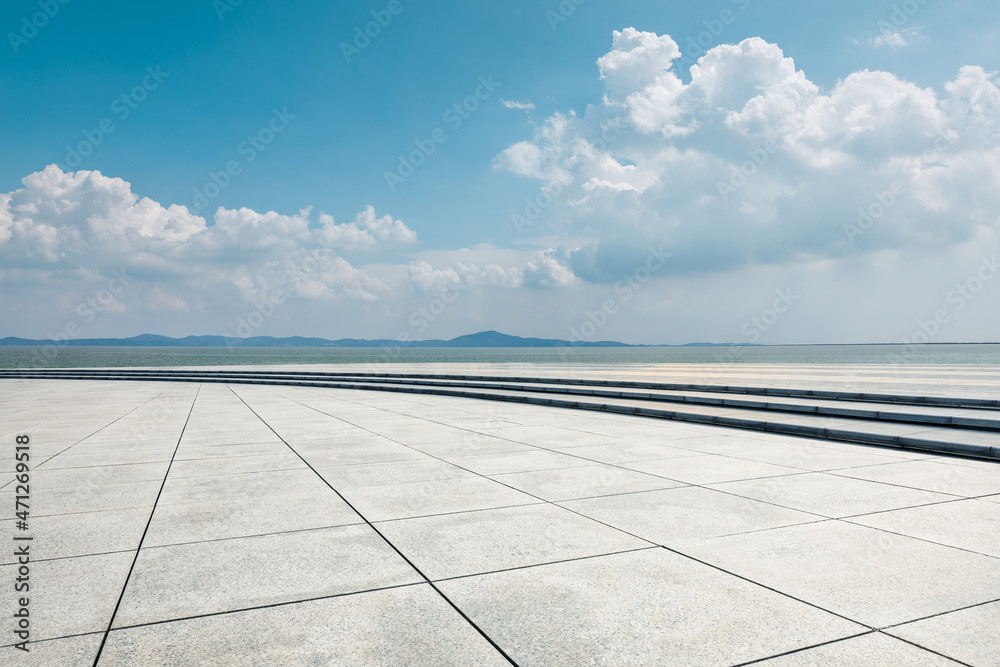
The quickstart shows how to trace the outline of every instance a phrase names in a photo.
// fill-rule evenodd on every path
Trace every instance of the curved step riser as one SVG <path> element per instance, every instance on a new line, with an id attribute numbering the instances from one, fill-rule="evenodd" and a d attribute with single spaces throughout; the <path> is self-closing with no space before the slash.
<path id="1" fill-rule="evenodd" d="M 829 440 L 960 455 L 1000 460 L 1000 446 L 972 444 L 826 428 L 822 427 L 745 419 L 705 414 L 689 413 L 619 405 L 561 400 L 528 395 L 470 392 L 432 386 L 398 385 L 377 385 L 369 383 L 326 382 L 252 377 L 248 375 L 236 377 L 225 377 L 214 374 L 192 374 L 146 374 L 141 378 L 146 381 L 174 381 L 210 383 L 259 384 L 263 385 L 332 388 L 436 395 L 533 404 L 572 409 L 588 410 L 728 427 Z M 133 373 L 108 373 L 101 375 L 93 372 L 81 373 L 70 372 L 48 373 L 21 372 L 17 377 L 22 379 L 139 380 Z"/>
<path id="2" fill-rule="evenodd" d="M 53 379 L 86 376 L 96 379 L 137 379 L 193 377 L 208 377 L 230 379 L 271 379 L 308 380 L 331 377 L 354 383 L 368 383 L 488 389 L 519 392 L 547 393 L 614 398 L 631 400 L 718 407 L 825 417 L 832 417 L 949 428 L 959 428 L 1000 432 L 1000 420 L 972 417 L 891 412 L 826 406 L 815 406 L 736 399 L 721 399 L 684 395 L 669 395 L 572 387 L 551 387 L 509 383 L 495 383 L 406 379 L 387 376 L 383 379 L 369 376 L 361 377 L 326 374 L 250 372 L 144 371 L 85 372 L 67 371 L 48 371 L 43 374 Z"/>
<path id="3" fill-rule="evenodd" d="M 294 374 L 301 377 L 356 378 L 377 378 L 501 382 L 512 382 L 526 384 L 554 384 L 668 391 L 685 391 L 803 398 L 911 405 L 979 409 L 1000 409 L 1000 400 L 947 397 L 921 396 L 777 388 L 642 382 L 547 378 L 488 376 L 445 375 L 435 374 L 419 375 L 415 374 L 343 373 L 302 371 Z M 120 373 L 165 375 L 189 373 L 193 371 L 159 370 L 124 370 Z M 251 371 L 256 375 L 289 375 L 281 371 Z M 13 376 L 24 371 L 15 369 L 0 370 L 0 376 L 7 375 Z M 28 372 L 67 372 L 60 369 L 36 369 Z M 85 369 L 72 369 L 78 373 L 97 373 L 102 372 Z M 224 373 L 228 371 L 199 371 L 205 374 Z"/>

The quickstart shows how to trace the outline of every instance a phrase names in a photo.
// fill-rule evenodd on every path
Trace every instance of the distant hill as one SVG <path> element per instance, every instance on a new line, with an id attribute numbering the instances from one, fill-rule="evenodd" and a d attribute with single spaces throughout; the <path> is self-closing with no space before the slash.
<path id="1" fill-rule="evenodd" d="M 575 347 L 640 347 L 612 341 L 576 342 L 554 339 L 526 338 L 504 334 L 494 331 L 485 331 L 448 340 L 431 340 L 400 342 L 390 339 L 346 339 L 332 340 L 321 338 L 256 336 L 244 338 L 232 338 L 212 335 L 175 338 L 151 334 L 144 334 L 124 339 L 112 338 L 76 339 L 57 343 L 61 345 L 83 347 L 227 347 L 231 346 L 252 347 L 314 347 L 363 348 L 394 346 L 425 348 L 484 348 L 499 347 L 522 348 Z M 34 340 L 14 337 L 0 338 L 0 346 L 35 346 L 53 344 L 53 340 Z"/>
<path id="2" fill-rule="evenodd" d="M 504 334 L 494 331 L 486 331 L 473 334 L 462 336 L 446 341 L 423 341 L 420 345 L 428 347 L 567 347 L 571 346 L 590 347 L 637 347 L 632 345 L 611 341 L 585 342 L 572 342 L 564 340 L 554 339 L 526 338 Z"/>

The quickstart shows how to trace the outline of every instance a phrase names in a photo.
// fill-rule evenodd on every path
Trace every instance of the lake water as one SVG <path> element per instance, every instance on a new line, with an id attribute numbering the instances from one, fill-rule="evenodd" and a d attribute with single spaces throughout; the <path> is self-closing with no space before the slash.
<path id="1" fill-rule="evenodd" d="M 822 364 L 867 364 L 1000 365 L 1000 344 L 938 344 L 918 346 L 891 345 L 722 347 L 576 348 L 439 348 L 435 349 L 325 348 L 231 348 L 126 347 L 0 347 L 0 368 L 155 367 L 180 366 L 403 363 L 519 363 L 614 364 L 709 363 Z"/>

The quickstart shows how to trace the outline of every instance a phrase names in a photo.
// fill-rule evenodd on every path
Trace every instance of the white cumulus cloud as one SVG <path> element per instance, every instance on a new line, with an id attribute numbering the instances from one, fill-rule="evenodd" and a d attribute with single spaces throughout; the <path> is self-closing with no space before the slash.
<path id="1" fill-rule="evenodd" d="M 338 319 L 335 313 L 354 312 L 353 318 L 390 317 L 409 299 L 428 299 L 450 286 L 467 291 L 514 291 L 522 287 L 555 288 L 571 285 L 575 279 L 563 252 L 557 261 L 550 250 L 507 250 L 487 245 L 458 250 L 439 250 L 407 255 L 417 242 L 417 234 L 402 221 L 368 206 L 343 225 L 331 216 L 304 208 L 294 214 L 219 207 L 209 220 L 180 205 L 164 205 L 133 192 L 129 182 L 93 171 L 64 172 L 56 165 L 24 177 L 21 188 L 0 195 L 0 285 L 18 284 L 17 294 L 0 291 L 0 301 L 9 309 L 21 297 L 23 309 L 34 303 L 49 303 L 73 319 L 80 303 L 95 303 L 78 328 L 100 315 L 99 327 L 127 321 L 144 331 L 162 326 L 217 333 L 232 330 L 237 315 L 247 322 L 250 311 L 261 326 L 278 326 L 271 316 L 329 323 Z M 396 255 L 396 263 L 364 264 L 365 253 L 377 250 L 381 259 Z"/>
<path id="2" fill-rule="evenodd" d="M 336 300 L 340 298 L 370 300 L 385 292 L 385 286 L 337 254 L 341 251 L 372 248 L 386 244 L 413 244 L 417 235 L 402 222 L 388 215 L 378 216 L 370 205 L 350 223 L 336 226 L 331 216 L 320 214 L 318 224 L 313 222 L 309 208 L 292 215 L 219 207 L 211 224 L 182 205 L 164 205 L 133 193 L 129 182 L 93 171 L 64 172 L 54 164 L 23 179 L 23 188 L 0 195 L 0 255 L 6 268 L 39 277 L 56 274 L 71 274 L 85 268 L 97 277 L 123 267 L 143 275 L 152 286 L 143 297 L 148 310 L 189 312 L 191 299 L 174 292 L 179 284 L 205 291 L 222 288 L 251 301 L 260 299 L 268 287 L 284 283 L 294 295 L 304 298 Z M 298 270 L 295 282 L 281 279 L 303 261 L 310 250 L 311 271 Z M 166 290 L 159 282 L 173 285 Z"/>
<path id="3" fill-rule="evenodd" d="M 921 87 L 890 72 L 864 70 L 850 73 L 828 90 L 823 90 L 776 45 L 757 37 L 712 48 L 691 67 L 689 83 L 683 82 L 673 68 L 680 51 L 671 37 L 628 28 L 613 34 L 611 50 L 596 61 L 606 92 L 580 115 L 567 110 L 554 114 L 529 138 L 511 145 L 495 158 L 495 167 L 536 180 L 555 200 L 533 231 L 567 229 L 596 239 L 570 254 L 573 273 L 589 280 L 611 282 L 642 260 L 646 247 L 664 244 L 675 254 L 670 272 L 733 270 L 743 265 L 795 263 L 886 251 L 932 251 L 971 240 L 982 226 L 995 230 L 1000 222 L 1000 191 L 995 187 L 1000 158 L 1000 91 L 995 74 L 976 66 L 964 67 L 938 90 Z M 879 215 L 860 241 L 844 231 L 870 209 Z M 882 212 L 878 201 L 894 188 L 901 191 Z"/>
<path id="4" fill-rule="evenodd" d="M 923 37 L 918 27 L 911 27 L 895 30 L 888 27 L 884 27 L 881 33 L 875 37 L 870 37 L 867 41 L 868 44 L 876 49 L 886 47 L 896 50 L 908 46 L 912 40 Z"/>
<path id="5" fill-rule="evenodd" d="M 522 101 L 500 98 L 499 100 L 502 105 L 507 108 L 510 109 L 526 111 L 532 111 L 536 108 L 534 103 L 529 100 Z"/>

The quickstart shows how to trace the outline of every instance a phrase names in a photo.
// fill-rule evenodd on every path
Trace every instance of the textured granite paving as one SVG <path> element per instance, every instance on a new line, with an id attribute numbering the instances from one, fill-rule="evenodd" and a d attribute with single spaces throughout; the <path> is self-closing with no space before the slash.
<path id="1" fill-rule="evenodd" d="M 734 665 L 757 661 L 779 665 L 1000 665 L 1000 463 L 612 415 L 456 398 L 286 387 L 117 381 L 4 380 L 0 385 L 0 521 L 3 630 L 0 663 L 9 665 L 156 665 L 504 665 Z M 31 652 L 13 649 L 13 536 L 31 535 Z M 944 395 L 996 396 L 992 370 L 904 370 L 909 394 L 929 387 Z M 31 513 L 28 532 L 15 528 L 14 436 L 31 435 Z M 797 377 L 786 368 L 787 387 L 821 382 L 820 368 Z M 870 384 L 899 390 L 904 377 L 887 373 Z"/>

